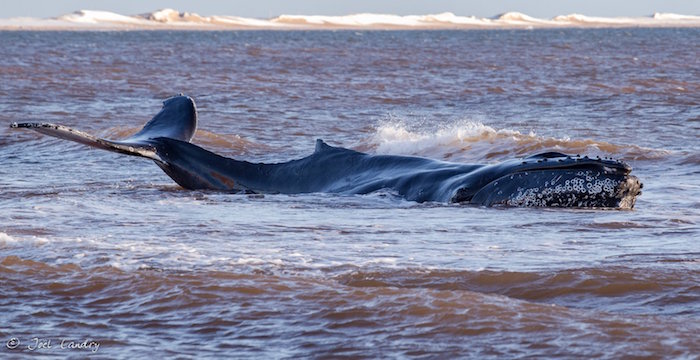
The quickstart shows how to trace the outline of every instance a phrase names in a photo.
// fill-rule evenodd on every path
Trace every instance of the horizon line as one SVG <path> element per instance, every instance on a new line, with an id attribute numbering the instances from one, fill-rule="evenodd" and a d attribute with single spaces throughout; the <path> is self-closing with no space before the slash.
<path id="1" fill-rule="evenodd" d="M 73 30 L 116 29 L 184 29 L 198 30 L 249 29 L 278 29 L 283 30 L 306 29 L 441 29 L 562 28 L 573 27 L 582 28 L 643 27 L 700 27 L 700 16 L 657 12 L 651 15 L 642 17 L 617 16 L 613 17 L 588 16 L 576 13 L 561 15 L 546 19 L 533 17 L 520 12 L 505 12 L 486 18 L 482 17 L 457 15 L 451 12 L 436 13 L 421 15 L 400 15 L 376 13 L 356 13 L 344 15 L 300 15 L 284 14 L 269 18 L 258 18 L 227 15 L 215 15 L 203 16 L 193 12 L 181 12 L 168 7 L 150 12 L 132 15 L 122 15 L 111 11 L 95 10 L 79 10 L 66 14 L 48 18 L 18 17 L 0 19 L 0 30 L 19 30 L 36 29 L 40 30 L 67 29 Z"/>

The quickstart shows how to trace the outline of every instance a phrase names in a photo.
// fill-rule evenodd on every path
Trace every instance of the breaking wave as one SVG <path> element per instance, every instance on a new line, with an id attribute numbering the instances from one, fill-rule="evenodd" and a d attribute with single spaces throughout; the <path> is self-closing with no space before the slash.
<path id="1" fill-rule="evenodd" d="M 618 144 L 592 139 L 578 139 L 541 136 L 533 132 L 525 133 L 509 129 L 497 129 L 479 122 L 469 121 L 456 122 L 434 129 L 414 129 L 399 121 L 379 124 L 373 134 L 352 148 L 359 151 L 391 155 L 404 155 L 421 156 L 452 161 L 475 162 L 491 161 L 495 162 L 551 151 L 592 156 L 613 157 L 628 161 L 638 161 L 662 159 L 672 154 L 669 150 L 654 149 L 631 144 Z M 235 134 L 219 134 L 198 128 L 192 142 L 207 149 L 216 151 L 226 156 L 242 156 L 273 151 L 268 145 L 250 140 Z M 141 127 L 115 127 L 98 134 L 102 137 L 114 139 L 125 138 L 137 132 Z"/>
<path id="2" fill-rule="evenodd" d="M 412 130 L 400 123 L 390 123 L 379 125 L 376 131 L 366 143 L 358 147 L 361 151 L 373 151 L 380 154 L 398 154 L 423 156 L 456 161 L 478 161 L 484 159 L 498 161 L 518 157 L 528 156 L 540 152 L 554 151 L 572 154 L 584 154 L 603 157 L 612 156 L 626 160 L 649 160 L 663 158 L 671 153 L 666 150 L 651 149 L 635 145 L 623 145 L 590 139 L 576 139 L 539 136 L 533 132 L 526 134 L 511 129 L 497 129 L 479 122 L 465 121 L 445 126 L 432 131 Z"/>

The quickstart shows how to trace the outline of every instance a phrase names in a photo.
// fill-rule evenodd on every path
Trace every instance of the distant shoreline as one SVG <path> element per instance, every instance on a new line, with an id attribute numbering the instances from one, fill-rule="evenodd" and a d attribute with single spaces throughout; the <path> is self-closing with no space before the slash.
<path id="1" fill-rule="evenodd" d="M 0 19 L 0 30 L 37 31 L 119 31 L 142 30 L 189 30 L 193 31 L 252 30 L 472 30 L 495 29 L 557 29 L 574 28 L 578 29 L 623 28 L 687 28 L 700 27 L 700 16 L 663 13 L 656 13 L 647 17 L 592 17 L 579 14 L 562 15 L 549 19 L 541 19 L 515 12 L 508 12 L 492 18 L 479 18 L 472 16 L 461 16 L 450 13 L 405 16 L 386 14 L 356 14 L 341 16 L 299 15 L 282 15 L 269 19 L 262 19 L 231 16 L 206 16 L 169 9 L 165 9 L 138 15 L 123 15 L 105 11 L 83 10 L 53 18 L 18 18 Z"/>

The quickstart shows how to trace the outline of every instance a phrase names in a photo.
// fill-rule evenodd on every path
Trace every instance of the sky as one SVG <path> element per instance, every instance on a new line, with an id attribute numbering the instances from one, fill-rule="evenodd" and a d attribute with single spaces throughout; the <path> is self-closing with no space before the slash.
<path id="1" fill-rule="evenodd" d="M 171 8 L 181 11 L 195 12 L 201 15 L 227 15 L 262 18 L 269 18 L 284 14 L 313 15 L 345 15 L 364 12 L 404 15 L 418 15 L 451 12 L 462 16 L 492 17 L 508 11 L 516 11 L 540 18 L 549 18 L 559 15 L 578 13 L 591 16 L 647 16 L 657 12 L 664 12 L 688 15 L 700 15 L 700 0 L 402 0 L 227 0 L 22 0 L 4 0 L 0 12 L 0 18 L 23 17 L 53 17 L 79 10 L 104 10 L 126 15 L 141 14 L 164 8 Z"/>

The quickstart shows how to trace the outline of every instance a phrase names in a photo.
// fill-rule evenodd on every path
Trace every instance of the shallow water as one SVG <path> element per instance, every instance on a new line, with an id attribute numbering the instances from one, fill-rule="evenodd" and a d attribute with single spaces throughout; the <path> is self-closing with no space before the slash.
<path id="1" fill-rule="evenodd" d="M 3 342 L 16 338 L 21 345 L 0 350 L 3 355 L 82 356 L 96 349 L 61 349 L 61 340 L 100 343 L 95 354 L 123 358 L 139 357 L 146 353 L 218 358 L 222 356 L 280 358 L 303 357 L 609 357 L 694 358 L 700 351 L 700 244 L 700 80 L 700 29 L 621 29 L 617 30 L 205 32 L 0 32 L 0 147 L 0 334 Z M 311 154 L 315 139 L 372 153 L 409 154 L 470 163 L 491 163 L 549 150 L 619 158 L 629 162 L 645 187 L 633 211 L 491 208 L 406 202 L 387 192 L 354 197 L 318 194 L 249 196 L 182 190 L 150 161 L 101 151 L 6 126 L 13 121 L 42 121 L 59 123 L 112 139 L 132 134 L 159 109 L 161 100 L 180 91 L 196 98 L 201 122 L 194 143 L 226 156 L 256 161 L 283 161 Z M 35 339 L 52 341 L 52 348 L 32 349 Z"/>

